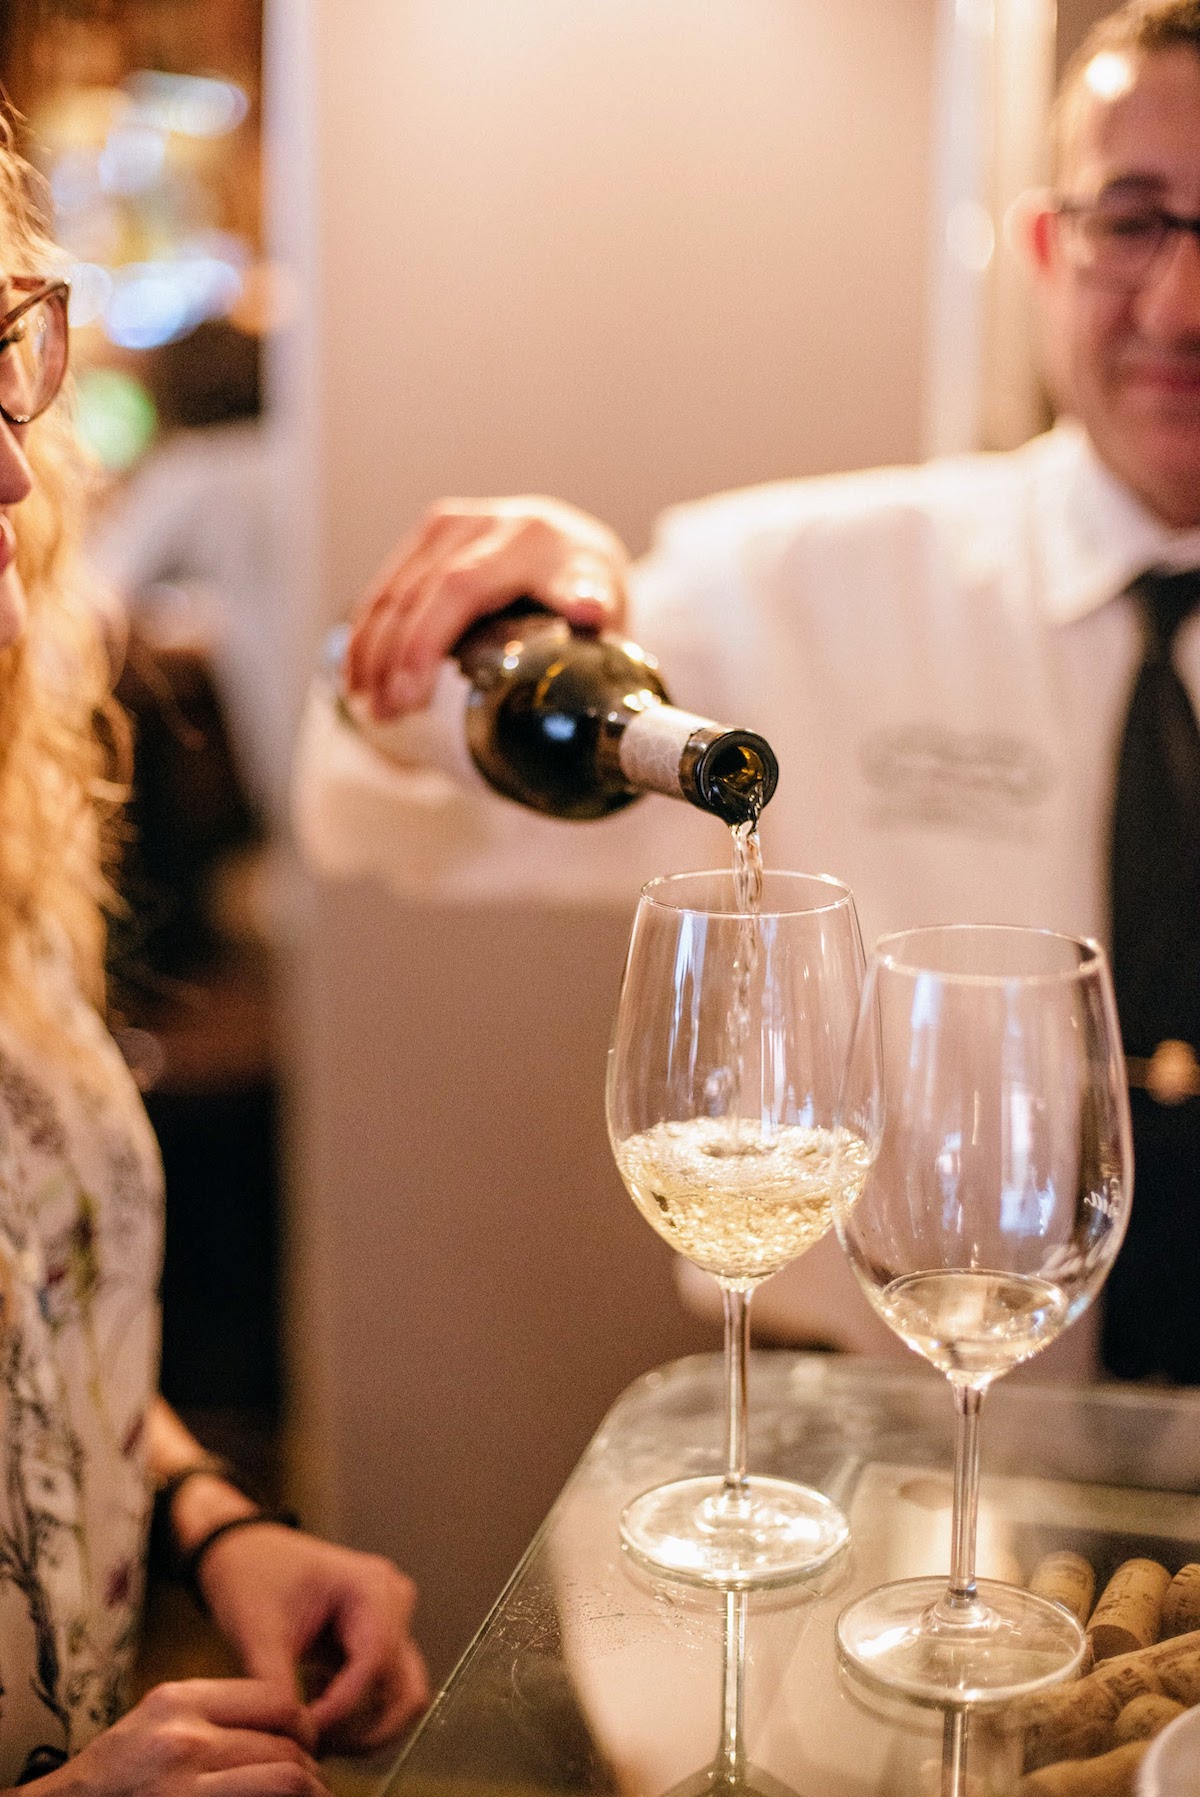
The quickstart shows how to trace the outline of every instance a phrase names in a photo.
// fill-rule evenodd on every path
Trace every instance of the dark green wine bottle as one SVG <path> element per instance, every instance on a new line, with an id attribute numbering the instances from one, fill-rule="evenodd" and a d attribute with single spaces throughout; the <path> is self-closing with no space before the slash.
<path id="1" fill-rule="evenodd" d="M 470 684 L 466 713 L 467 743 L 476 766 L 496 790 L 538 811 L 568 819 L 594 819 L 621 809 L 649 790 L 680 797 L 732 824 L 754 821 L 775 790 L 779 767 L 765 739 L 749 730 L 727 728 L 672 706 L 654 659 L 635 644 L 608 633 L 585 633 L 530 601 L 518 601 L 503 612 L 478 622 L 455 645 L 454 654 Z"/>
<path id="2" fill-rule="evenodd" d="M 452 651 L 469 683 L 465 723 L 467 745 L 475 765 L 494 790 L 535 810 L 569 820 L 595 819 L 617 811 L 651 790 L 681 798 L 732 825 L 754 823 L 776 789 L 779 765 L 768 743 L 753 731 L 729 728 L 672 706 L 653 656 L 614 634 L 581 631 L 531 600 L 522 599 L 471 626 Z M 389 726 L 376 726 L 364 704 L 343 705 L 343 714 L 368 741 L 377 736 L 383 753 Z M 347 632 L 343 626 L 327 640 L 325 662 L 328 676 L 338 688 Z"/>

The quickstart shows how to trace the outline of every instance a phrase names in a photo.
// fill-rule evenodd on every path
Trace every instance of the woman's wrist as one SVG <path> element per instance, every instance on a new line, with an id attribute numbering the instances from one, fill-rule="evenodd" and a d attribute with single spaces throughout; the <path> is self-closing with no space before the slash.
<path id="1" fill-rule="evenodd" d="M 187 1582 L 189 1561 L 197 1545 L 224 1523 L 258 1513 L 260 1507 L 243 1489 L 231 1463 L 198 1450 L 190 1459 L 174 1458 L 156 1482 L 150 1532 L 150 1560 L 163 1576 L 174 1582 Z"/>
<path id="2" fill-rule="evenodd" d="M 229 1535 L 252 1526 L 275 1524 L 288 1529 L 299 1529 L 299 1519 L 291 1512 L 264 1507 L 242 1489 L 233 1468 L 225 1461 L 204 1455 L 191 1461 L 176 1465 L 156 1486 L 152 1535 L 159 1563 L 168 1577 L 188 1588 L 201 1608 L 207 1610 L 206 1596 L 201 1583 L 201 1569 L 212 1547 Z"/>
<path id="3" fill-rule="evenodd" d="M 299 1519 L 292 1511 L 253 1508 L 248 1512 L 229 1517 L 213 1526 L 193 1546 L 182 1560 L 182 1579 L 202 1609 L 208 1610 L 207 1596 L 202 1584 L 202 1574 L 211 1549 L 235 1533 L 254 1527 L 273 1526 L 291 1530 L 299 1530 L 301 1526 Z"/>
<path id="4" fill-rule="evenodd" d="M 186 1562 L 199 1544 L 216 1528 L 235 1519 L 258 1514 L 262 1507 L 251 1498 L 229 1477 L 222 1473 L 204 1471 L 193 1474 L 173 1495 L 168 1514 L 172 1544 L 179 1561 Z"/>

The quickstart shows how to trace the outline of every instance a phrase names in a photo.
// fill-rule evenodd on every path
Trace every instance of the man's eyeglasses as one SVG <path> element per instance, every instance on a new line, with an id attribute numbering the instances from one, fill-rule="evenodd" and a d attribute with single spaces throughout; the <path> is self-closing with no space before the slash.
<path id="1" fill-rule="evenodd" d="M 0 318 L 0 415 L 12 426 L 28 424 L 45 411 L 59 392 L 66 371 L 68 351 L 68 284 L 63 280 L 48 281 L 14 278 L 7 284 L 18 291 L 27 290 L 23 299 Z"/>
<path id="2" fill-rule="evenodd" d="M 1179 233 L 1192 234 L 1200 245 L 1200 216 L 1187 216 L 1141 202 L 1083 202 L 1062 200 L 1054 207 L 1063 224 L 1063 247 L 1073 265 L 1103 284 L 1118 288 L 1135 288 L 1146 280 L 1167 246 Z"/>

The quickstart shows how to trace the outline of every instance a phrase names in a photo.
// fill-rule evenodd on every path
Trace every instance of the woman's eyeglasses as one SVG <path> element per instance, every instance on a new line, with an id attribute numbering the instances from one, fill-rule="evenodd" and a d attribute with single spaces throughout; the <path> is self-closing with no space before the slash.
<path id="1" fill-rule="evenodd" d="M 66 371 L 68 352 L 68 284 L 63 280 L 45 281 L 11 279 L 9 289 L 27 290 L 24 298 L 0 318 L 0 415 L 12 426 L 26 425 L 46 410 L 59 392 Z"/>

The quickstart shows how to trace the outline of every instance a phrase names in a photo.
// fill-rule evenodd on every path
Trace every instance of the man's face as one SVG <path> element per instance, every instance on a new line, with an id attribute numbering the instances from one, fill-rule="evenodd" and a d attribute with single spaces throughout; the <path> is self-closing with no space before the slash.
<path id="1" fill-rule="evenodd" d="M 1048 213 L 1035 224 L 1035 258 L 1047 311 L 1049 369 L 1058 402 L 1085 425 L 1102 459 L 1152 511 L 1173 526 L 1200 526 L 1200 238 L 1173 231 L 1142 281 L 1130 287 L 1113 286 L 1075 265 L 1066 251 L 1066 222 Z M 1072 202 L 1144 203 L 1192 218 L 1200 216 L 1200 55 L 1183 46 L 1133 58 L 1106 96 L 1085 89 L 1064 152 L 1059 193 Z"/>

